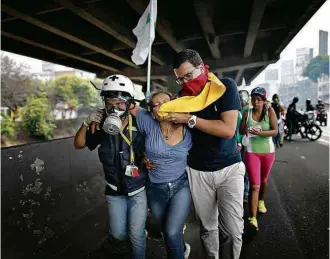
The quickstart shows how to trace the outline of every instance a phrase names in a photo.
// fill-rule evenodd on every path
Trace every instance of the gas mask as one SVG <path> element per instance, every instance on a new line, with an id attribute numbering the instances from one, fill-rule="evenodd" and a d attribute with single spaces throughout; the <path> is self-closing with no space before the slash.
<path id="1" fill-rule="evenodd" d="M 105 98 L 105 109 L 107 117 L 106 118 L 103 124 L 103 130 L 107 133 L 111 135 L 118 135 L 122 126 L 122 119 L 128 115 L 128 105 L 125 100 L 120 99 L 121 102 L 125 102 L 125 103 L 118 106 L 109 104 Z M 120 107 L 120 106 L 124 106 L 125 107 Z"/>

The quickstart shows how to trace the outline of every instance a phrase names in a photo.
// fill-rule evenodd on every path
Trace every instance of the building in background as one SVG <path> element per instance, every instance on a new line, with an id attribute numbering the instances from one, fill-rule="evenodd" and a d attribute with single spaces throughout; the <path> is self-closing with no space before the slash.
<path id="1" fill-rule="evenodd" d="M 322 100 L 326 103 L 329 104 L 329 98 L 330 84 L 330 80 L 329 76 L 325 75 L 323 75 L 319 81 L 318 84 L 318 98 Z"/>
<path id="2" fill-rule="evenodd" d="M 272 68 L 266 70 L 265 73 L 265 83 L 259 85 L 257 85 L 265 88 L 267 92 L 267 99 L 271 99 L 273 94 L 277 93 L 280 85 L 279 70 L 279 68 L 273 66 Z"/>
<path id="3" fill-rule="evenodd" d="M 43 72 L 37 73 L 32 73 L 33 77 L 43 81 L 49 81 L 59 76 L 74 76 L 79 77 L 83 79 L 90 80 L 95 79 L 95 74 L 75 69 L 69 68 L 64 69 L 66 70 L 55 70 L 55 66 L 53 67 L 51 66 L 55 64 L 52 64 L 47 62 L 43 62 L 42 67 Z"/>
<path id="4" fill-rule="evenodd" d="M 305 78 L 305 79 L 298 81 L 294 84 L 292 85 L 288 85 L 282 84 L 279 88 L 279 93 L 280 101 L 287 107 L 292 101 L 294 97 L 298 97 L 299 98 L 299 102 L 297 104 L 297 109 L 305 111 L 305 103 L 308 98 L 310 98 L 313 105 L 316 105 L 318 98 L 318 84 L 314 82 L 309 79 Z"/>
<path id="5" fill-rule="evenodd" d="M 278 81 L 279 79 L 279 70 L 277 69 L 268 69 L 266 70 L 265 71 L 265 80 L 266 82 L 271 81 Z"/>
<path id="6" fill-rule="evenodd" d="M 293 60 L 289 60 L 287 61 L 283 61 L 281 64 L 281 84 L 290 85 L 295 83 L 294 65 L 294 61 Z"/>
<path id="7" fill-rule="evenodd" d="M 298 48 L 300 49 L 296 49 L 296 65 L 295 70 L 296 80 L 303 80 L 303 74 L 304 70 L 310 62 L 313 57 L 313 48 Z"/>
<path id="8" fill-rule="evenodd" d="M 328 31 L 319 30 L 319 55 L 328 55 Z"/>

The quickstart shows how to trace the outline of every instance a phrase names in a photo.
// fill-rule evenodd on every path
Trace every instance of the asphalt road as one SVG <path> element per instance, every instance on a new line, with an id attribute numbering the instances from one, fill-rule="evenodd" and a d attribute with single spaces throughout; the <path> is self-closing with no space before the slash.
<path id="1" fill-rule="evenodd" d="M 296 138 L 295 142 L 286 144 L 281 148 L 277 150 L 276 159 L 269 181 L 269 187 L 266 202 L 268 213 L 259 217 L 259 233 L 255 236 L 246 235 L 241 255 L 241 259 L 251 258 L 256 259 L 272 258 L 277 259 L 289 258 L 306 259 L 324 259 L 329 258 L 329 153 L 328 144 L 323 141 L 312 142 Z M 128 245 L 124 242 L 105 241 L 98 250 L 90 254 L 87 258 L 128 258 Z M 185 239 L 192 246 L 190 259 L 204 258 L 199 238 L 199 228 L 192 209 L 187 221 L 187 229 L 185 233 Z M 147 244 L 147 258 L 166 258 L 165 250 L 161 238 L 155 238 L 153 221 L 149 218 L 147 226 L 149 233 Z"/>

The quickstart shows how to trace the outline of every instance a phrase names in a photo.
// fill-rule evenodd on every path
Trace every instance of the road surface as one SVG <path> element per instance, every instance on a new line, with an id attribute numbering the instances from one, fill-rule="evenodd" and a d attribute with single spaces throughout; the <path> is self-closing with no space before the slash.
<path id="1" fill-rule="evenodd" d="M 260 230 L 256 237 L 245 236 L 241 259 L 251 258 L 256 259 L 272 258 L 277 259 L 291 258 L 298 259 L 329 259 L 328 249 L 329 245 L 329 213 L 328 209 L 329 201 L 329 150 L 327 142 L 329 142 L 329 135 L 324 134 L 323 141 L 312 142 L 298 138 L 292 143 L 287 143 L 281 148 L 277 150 L 276 159 L 269 181 L 269 188 L 266 200 L 267 214 L 259 217 L 259 226 Z M 97 259 L 114 258 L 127 258 L 128 244 L 121 242 L 105 241 L 98 250 L 90 254 L 89 258 Z M 199 228 L 192 211 L 187 220 L 187 229 L 185 233 L 185 239 L 192 246 L 190 259 L 204 258 L 199 238 Z M 165 250 L 161 238 L 154 238 L 152 219 L 149 220 L 147 226 L 149 233 L 147 244 L 147 258 L 166 258 Z"/>

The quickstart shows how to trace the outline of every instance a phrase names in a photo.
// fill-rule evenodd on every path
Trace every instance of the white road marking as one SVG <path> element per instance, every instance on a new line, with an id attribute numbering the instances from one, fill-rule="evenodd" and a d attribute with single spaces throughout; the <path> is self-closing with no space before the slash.
<path id="1" fill-rule="evenodd" d="M 330 143 L 330 142 L 320 138 L 320 139 L 317 140 L 320 142 L 325 143 L 329 145 Z"/>

